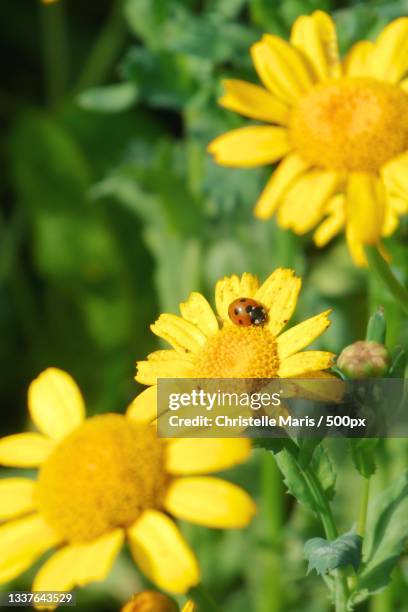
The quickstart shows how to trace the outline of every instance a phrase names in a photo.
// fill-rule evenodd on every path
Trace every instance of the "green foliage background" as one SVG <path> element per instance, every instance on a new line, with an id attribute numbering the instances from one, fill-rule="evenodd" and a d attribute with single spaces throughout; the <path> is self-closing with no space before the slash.
<path id="1" fill-rule="evenodd" d="M 331 307 L 333 324 L 318 346 L 338 353 L 347 344 L 364 336 L 369 312 L 378 304 L 385 305 L 389 346 L 408 345 L 408 327 L 388 294 L 362 270 L 354 268 L 341 237 L 322 252 L 315 249 L 308 236 L 299 238 L 253 218 L 251 209 L 271 169 L 240 170 L 217 167 L 206 153 L 206 145 L 215 136 L 244 122 L 237 116 L 216 106 L 224 76 L 256 80 L 248 52 L 249 46 L 266 30 L 286 37 L 294 18 L 318 8 L 334 12 L 343 51 L 357 39 L 373 37 L 389 20 L 407 13 L 408 2 L 346 2 L 310 0 L 135 0 L 89 3 L 72 0 L 48 7 L 31 0 L 3 5 L 0 23 L 3 64 L 0 109 L 2 126 L 1 155 L 4 167 L 0 184 L 3 202 L 0 219 L 0 334 L 2 433 L 16 432 L 26 424 L 26 385 L 42 369 L 52 364 L 70 371 L 82 387 L 91 413 L 124 409 L 139 389 L 133 379 L 135 361 L 157 346 L 148 326 L 160 311 L 175 312 L 191 290 L 202 290 L 211 301 L 215 281 L 226 274 L 250 271 L 264 277 L 277 266 L 292 266 L 305 279 L 296 321 Z M 276 526 L 266 525 L 261 515 L 248 532 L 221 533 L 185 527 L 202 564 L 205 582 L 229 612 L 325 611 L 331 607 L 319 579 L 305 576 L 302 541 L 321 533 L 313 515 L 283 496 L 283 485 L 277 476 L 273 493 L 277 519 Z M 80 609 L 113 610 L 143 583 L 125 554 L 107 584 L 92 586 L 79 596 Z M 345 531 L 355 521 L 357 482 L 344 447 L 334 449 L 341 467 L 335 510 Z M 404 561 L 395 573 L 391 590 L 372 601 L 373 612 L 408 610 L 408 566 Z M 386 483 L 407 464 L 407 444 L 395 442 L 384 450 L 384 468 L 377 477 L 378 486 Z M 408 274 L 406 221 L 389 244 L 395 273 L 406 283 Z M 257 454 L 251 463 L 235 471 L 233 477 L 258 496 Z M 18 586 L 28 586 L 29 575 L 18 581 Z"/>

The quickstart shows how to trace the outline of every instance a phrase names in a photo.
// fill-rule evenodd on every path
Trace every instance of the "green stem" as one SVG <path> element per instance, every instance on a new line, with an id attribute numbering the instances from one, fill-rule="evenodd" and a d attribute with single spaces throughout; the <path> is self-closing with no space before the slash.
<path id="1" fill-rule="evenodd" d="M 392 583 L 384 591 L 373 597 L 370 603 L 370 612 L 395 612 L 395 604 L 392 589 Z"/>
<path id="2" fill-rule="evenodd" d="M 189 595 L 194 601 L 199 609 L 208 612 L 222 612 L 221 608 L 214 600 L 203 585 L 201 584 L 189 590 Z"/>
<path id="3" fill-rule="evenodd" d="M 406 314 L 408 314 L 408 291 L 397 279 L 392 272 L 389 265 L 375 246 L 366 246 L 365 250 L 370 269 L 371 269 L 378 278 L 384 283 L 395 300 Z"/>
<path id="4" fill-rule="evenodd" d="M 339 536 L 330 505 L 318 479 L 313 471 L 309 466 L 303 472 L 307 484 L 315 500 L 318 511 L 327 539 L 334 540 Z M 335 608 L 336 612 L 346 612 L 348 593 L 348 588 L 347 581 L 341 570 L 337 570 L 334 574 L 335 582 Z"/>
<path id="5" fill-rule="evenodd" d="M 363 488 L 361 498 L 360 505 L 358 522 L 357 527 L 357 534 L 363 538 L 365 534 L 367 515 L 368 506 L 370 491 L 370 478 L 364 478 Z"/>
<path id="6" fill-rule="evenodd" d="M 338 536 L 338 532 L 329 502 L 318 478 L 310 466 L 302 468 L 297 461 L 298 470 L 303 474 L 307 486 L 314 499 L 316 510 L 324 528 L 325 533 L 327 540 L 335 540 Z M 336 570 L 334 574 L 335 584 L 335 608 L 336 612 L 346 612 L 347 608 L 348 590 L 348 586 L 346 578 L 341 570 Z M 286 448 L 296 460 L 299 451 L 298 447 L 293 440 L 288 440 Z"/>
<path id="7" fill-rule="evenodd" d="M 123 15 L 123 10 L 124 0 L 116 0 L 113 4 L 111 12 L 92 49 L 75 85 L 75 91 L 81 91 L 88 88 L 100 85 L 108 77 L 113 65 L 117 59 L 123 48 L 126 37 L 126 24 Z"/>
<path id="8" fill-rule="evenodd" d="M 48 105 L 52 107 L 56 105 L 65 92 L 67 87 L 69 68 L 69 57 L 65 17 L 65 9 L 63 0 L 50 4 L 40 4 L 42 27 L 42 37 L 44 72 L 46 94 Z"/>
<path id="9" fill-rule="evenodd" d="M 282 501 L 283 488 L 281 475 L 272 453 L 262 452 L 261 475 L 262 509 L 264 514 L 266 526 L 268 542 L 275 546 L 279 545 L 282 535 L 283 514 Z"/>
<path id="10" fill-rule="evenodd" d="M 263 531 L 268 551 L 260 556 L 259 583 L 259 594 L 256 593 L 257 602 L 256 609 L 260 612 L 279 612 L 285 608 L 284 601 L 284 590 L 282 584 L 280 568 L 281 564 L 281 549 L 284 519 L 283 496 L 284 492 L 281 474 L 272 453 L 266 451 L 261 454 L 261 495 L 262 499 L 261 514 Z"/>
<path id="11" fill-rule="evenodd" d="M 307 483 L 314 497 L 319 514 L 327 539 L 332 540 L 336 539 L 338 536 L 338 532 L 329 503 L 317 477 L 309 467 L 304 470 L 304 475 Z"/>

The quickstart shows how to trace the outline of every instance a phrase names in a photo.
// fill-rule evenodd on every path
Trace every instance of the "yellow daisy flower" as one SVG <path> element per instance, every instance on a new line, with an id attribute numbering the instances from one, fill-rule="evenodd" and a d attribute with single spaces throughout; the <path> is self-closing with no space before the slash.
<path id="1" fill-rule="evenodd" d="M 408 79 L 403 80 L 408 68 L 408 18 L 397 19 L 387 26 L 374 42 L 364 41 L 357 43 L 343 60 L 339 56 L 335 25 L 330 16 L 318 10 L 310 16 L 301 16 L 294 22 L 289 43 L 274 35 L 266 35 L 252 46 L 251 53 L 255 68 L 264 87 L 239 80 L 225 80 L 225 93 L 219 102 L 224 107 L 251 118 L 273 124 L 268 126 L 256 125 L 233 130 L 215 139 L 208 148 L 218 163 L 225 166 L 250 167 L 273 163 L 282 159 L 257 201 L 255 215 L 261 219 L 269 218 L 276 212 L 279 225 L 302 235 L 320 223 L 314 234 L 315 243 L 321 248 L 344 227 L 352 257 L 358 265 L 367 265 L 362 245 L 378 245 L 381 238 L 391 235 L 399 224 L 399 216 L 408 212 Z"/>
<path id="2" fill-rule="evenodd" d="M 226 277 L 216 283 L 215 293 L 216 315 L 207 300 L 199 293 L 192 293 L 186 302 L 180 305 L 181 316 L 163 313 L 151 327 L 152 331 L 171 345 L 172 349 L 158 350 L 149 355 L 147 360 L 138 362 L 136 380 L 150 387 L 138 396 L 130 409 L 136 418 L 138 413 L 151 420 L 156 419 L 156 387 L 158 378 L 229 378 L 326 377 L 324 370 L 331 366 L 334 355 L 328 351 L 302 350 L 321 335 L 329 325 L 328 315 L 330 311 L 323 312 L 281 333 L 295 310 L 301 285 L 301 279 L 295 276 L 293 270 L 277 268 L 261 286 L 256 276 L 245 272 L 240 278 L 236 276 Z M 264 307 L 267 313 L 267 320 L 264 325 L 254 325 L 242 327 L 233 323 L 228 314 L 230 304 L 235 300 L 242 297 L 254 299 Z M 192 457 L 197 440 L 193 440 L 191 447 Z"/>
<path id="3" fill-rule="evenodd" d="M 254 503 L 242 489 L 221 479 L 200 475 L 235 465 L 249 457 L 250 445 L 247 440 L 197 440 L 193 454 L 187 440 L 164 441 L 157 438 L 155 429 L 145 422 L 140 414 L 134 419 L 131 410 L 127 415 L 105 414 L 86 419 L 84 402 L 75 381 L 65 372 L 52 368 L 44 371 L 29 386 L 28 400 L 31 417 L 39 431 L 8 436 L 0 440 L 0 465 L 24 468 L 39 467 L 38 480 L 17 477 L 0 480 L 0 553 L 0 582 L 5 583 L 20 575 L 50 548 L 58 548 L 44 563 L 34 579 L 33 591 L 64 591 L 106 578 L 126 537 L 135 561 L 145 575 L 161 589 L 176 593 L 184 593 L 199 582 L 200 574 L 196 559 L 170 515 L 211 527 L 236 528 L 245 526 L 254 515 Z"/>
<path id="4" fill-rule="evenodd" d="M 173 601 L 161 593 L 153 590 L 148 590 L 136 594 L 122 607 L 121 612 L 178 612 L 179 608 Z M 183 612 L 196 612 L 197 608 L 192 600 L 188 600 L 180 611 Z"/>

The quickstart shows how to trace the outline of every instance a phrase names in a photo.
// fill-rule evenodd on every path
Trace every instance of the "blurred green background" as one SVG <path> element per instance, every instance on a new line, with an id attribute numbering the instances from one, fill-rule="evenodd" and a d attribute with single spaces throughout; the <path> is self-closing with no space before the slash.
<path id="1" fill-rule="evenodd" d="M 244 123 L 242 119 L 216 106 L 223 76 L 256 80 L 247 49 L 265 30 L 286 36 L 295 17 L 319 8 L 332 12 L 338 25 L 342 51 L 357 39 L 374 37 L 389 20 L 408 13 L 408 0 L 360 3 L 310 0 L 140 0 L 87 2 L 72 0 L 49 5 L 23 0 L 2 4 L 0 24 L 3 65 L 0 101 L 2 176 L 0 230 L 0 335 L 2 434 L 15 432 L 26 425 L 26 387 L 42 368 L 52 365 L 66 369 L 76 378 L 85 394 L 90 412 L 123 411 L 138 389 L 133 379 L 135 362 L 158 345 L 148 327 L 160 311 L 175 311 L 191 290 L 201 290 L 212 300 L 214 282 L 225 274 L 249 271 L 265 277 L 277 266 L 292 266 L 305 279 L 296 321 L 333 307 L 333 324 L 318 346 L 338 353 L 345 345 L 364 336 L 368 314 L 379 303 L 386 307 L 389 345 L 408 344 L 408 331 L 399 312 L 383 289 L 352 263 L 341 237 L 322 252 L 315 249 L 308 235 L 301 239 L 276 228 L 275 222 L 255 221 L 251 210 L 271 168 L 243 170 L 216 167 L 205 150 L 213 136 Z M 314 518 L 284 497 L 277 478 L 277 493 L 282 522 L 290 519 L 284 534 L 275 539 L 276 551 L 265 546 L 261 520 L 247 533 L 221 533 L 187 528 L 203 566 L 205 581 L 228 611 L 327 611 L 330 605 L 319 579 L 306 577 L 301 543 L 319 530 Z M 141 587 L 137 572 L 124 556 L 107 584 L 93 586 L 80 595 L 81 609 L 114 610 L 125 597 Z M 341 475 L 336 510 L 345 531 L 354 521 L 355 509 L 349 507 L 358 486 L 342 449 L 336 449 L 340 462 L 346 465 Z M 381 597 L 371 608 L 377 612 L 408 609 L 407 568 L 398 570 L 390 602 Z M 408 226 L 405 221 L 389 245 L 395 273 L 406 283 L 408 273 L 407 248 Z M 387 479 L 407 464 L 406 443 L 392 444 L 389 455 Z M 251 463 L 235 471 L 235 477 L 257 495 L 257 456 Z M 249 539 L 253 542 L 251 563 L 244 563 Z M 267 582 L 275 583 L 269 597 L 264 594 Z M 17 584 L 28 586 L 27 575 Z"/>

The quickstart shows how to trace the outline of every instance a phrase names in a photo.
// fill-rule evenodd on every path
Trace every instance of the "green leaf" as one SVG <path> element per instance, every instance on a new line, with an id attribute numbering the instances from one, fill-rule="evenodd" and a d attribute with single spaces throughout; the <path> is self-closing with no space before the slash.
<path id="1" fill-rule="evenodd" d="M 180 53 L 203 61 L 207 64 L 216 64 L 227 61 L 236 64 L 238 59 L 241 64 L 243 60 L 249 60 L 248 49 L 259 37 L 258 33 L 241 24 L 223 20 L 216 14 L 209 14 L 198 16 L 193 15 L 185 11 L 178 11 L 166 29 L 166 50 Z"/>
<path id="2" fill-rule="evenodd" d="M 371 595 L 384 589 L 390 581 L 390 575 L 404 548 L 405 542 L 408 537 L 408 469 L 400 478 L 378 496 L 371 505 L 371 511 L 369 515 L 363 549 L 363 562 L 358 574 L 357 586 L 350 598 L 350 605 L 355 605 L 365 600 Z"/>
<path id="3" fill-rule="evenodd" d="M 365 478 L 369 478 L 376 472 L 375 450 L 378 443 L 378 438 L 351 438 L 350 443 L 351 453 L 353 462 L 358 472 Z"/>
<path id="4" fill-rule="evenodd" d="M 207 5 L 208 11 L 216 13 L 220 18 L 229 19 L 233 19 L 237 17 L 242 9 L 247 4 L 247 0 L 208 0 Z"/>
<path id="5" fill-rule="evenodd" d="M 131 82 L 122 83 L 89 89 L 78 95 L 78 103 L 83 109 L 93 111 L 107 113 L 116 113 L 131 108 L 138 98 L 139 90 L 136 84 Z"/>
<path id="6" fill-rule="evenodd" d="M 300 503 L 308 507 L 314 512 L 318 512 L 315 499 L 310 491 L 307 476 L 291 450 L 284 449 L 276 455 L 276 461 L 284 477 L 284 481 L 290 494 L 294 496 Z M 323 447 L 318 447 L 315 452 L 309 467 L 316 475 L 324 492 L 329 500 L 334 497 L 335 489 L 335 474 L 332 465 L 326 452 Z"/>
<path id="7" fill-rule="evenodd" d="M 298 440 L 299 448 L 299 452 L 298 461 L 302 468 L 304 468 L 308 466 L 312 460 L 315 450 L 322 440 L 322 438 L 302 438 Z"/>
<path id="8" fill-rule="evenodd" d="M 308 572 L 314 569 L 319 575 L 323 575 L 337 568 L 351 566 L 357 571 L 361 561 L 362 538 L 358 535 L 349 533 L 343 535 L 331 542 L 322 538 L 313 538 L 307 541 L 304 547 L 304 554 L 309 563 L 308 568 Z"/>
<path id="9" fill-rule="evenodd" d="M 283 449 L 287 448 L 288 442 L 288 438 L 278 438 L 270 437 L 268 438 L 257 438 L 253 439 L 253 446 L 256 448 L 262 448 L 270 452 L 275 455 L 275 454 L 280 453 Z"/>
<path id="10" fill-rule="evenodd" d="M 377 342 L 381 344 L 385 344 L 386 330 L 386 321 L 385 316 L 384 309 L 381 305 L 374 313 L 370 318 L 368 322 L 366 334 L 366 340 L 369 341 Z"/>
<path id="11" fill-rule="evenodd" d="M 315 472 L 328 500 L 333 499 L 335 495 L 336 473 L 331 460 L 326 450 L 323 446 L 318 446 L 313 455 L 310 465 L 311 469 Z"/>
<path id="12" fill-rule="evenodd" d="M 284 482 L 290 494 L 294 497 L 302 504 L 308 507 L 313 511 L 315 511 L 315 501 L 310 491 L 306 480 L 303 471 L 300 469 L 296 459 L 286 448 L 276 455 L 276 459 L 278 466 L 282 473 L 284 478 Z"/>
<path id="13" fill-rule="evenodd" d="M 175 109 L 181 109 L 194 92 L 194 85 L 193 72 L 188 62 L 183 56 L 163 51 L 152 54 L 149 50 L 139 47 L 133 47 L 127 54 L 120 68 L 122 77 L 133 82 L 138 89 L 140 98 L 147 101 L 151 106 Z"/>
<path id="14" fill-rule="evenodd" d="M 125 15 L 131 30 L 147 44 L 151 48 L 159 48 L 162 43 L 162 31 L 168 19 L 170 18 L 172 9 L 179 0 L 156 0 L 153 2 L 150 0 L 127 0 L 125 4 Z"/>

